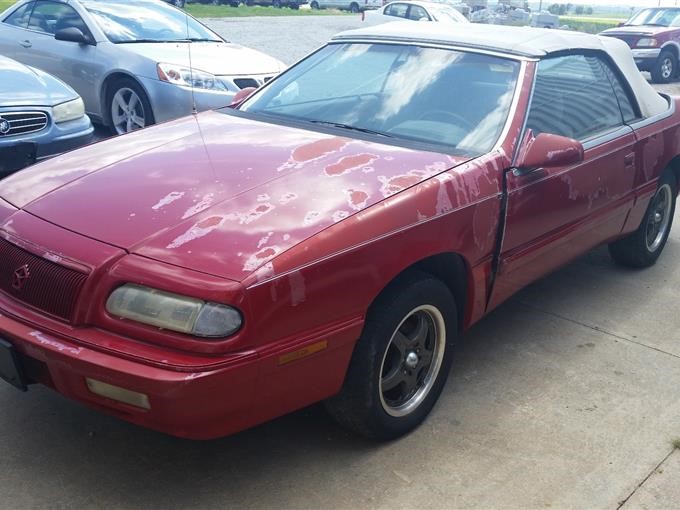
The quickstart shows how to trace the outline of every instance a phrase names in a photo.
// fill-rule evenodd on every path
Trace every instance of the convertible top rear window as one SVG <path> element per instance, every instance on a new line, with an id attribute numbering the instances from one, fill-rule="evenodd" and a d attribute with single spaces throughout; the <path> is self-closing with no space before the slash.
<path id="1" fill-rule="evenodd" d="M 300 122 L 334 125 L 348 129 L 372 133 L 377 136 L 444 146 L 450 151 L 472 155 L 482 154 L 490 150 L 498 139 L 507 119 L 521 64 L 516 61 L 482 54 L 404 44 L 343 43 L 329 45 L 291 69 L 248 101 L 241 109 L 247 112 Z"/>

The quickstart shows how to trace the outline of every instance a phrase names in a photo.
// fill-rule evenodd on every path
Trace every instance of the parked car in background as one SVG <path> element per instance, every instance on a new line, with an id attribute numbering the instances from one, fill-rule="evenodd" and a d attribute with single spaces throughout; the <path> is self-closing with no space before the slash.
<path id="1" fill-rule="evenodd" d="M 311 0 L 310 5 L 312 9 L 320 9 L 331 8 L 349 11 L 353 13 L 357 13 L 372 9 L 377 9 L 383 5 L 383 0 Z"/>
<path id="2" fill-rule="evenodd" d="M 375 21 L 379 20 L 390 21 L 396 21 L 400 19 L 404 19 L 416 21 L 430 21 L 448 23 L 469 23 L 469 20 L 459 11 L 454 8 L 442 3 L 424 2 L 407 0 L 392 2 L 376 10 L 367 12 L 366 17 L 366 21 Z"/>
<path id="3" fill-rule="evenodd" d="M 20 388 L 38 381 L 73 399 L 131 422 L 188 438 L 210 438 L 232 433 L 322 400 L 339 423 L 363 435 L 383 439 L 398 437 L 419 425 L 434 406 L 449 373 L 458 336 L 524 286 L 599 245 L 608 243 L 614 261 L 643 268 L 658 261 L 671 229 L 680 175 L 680 99 L 657 94 L 636 69 L 629 47 L 614 38 L 536 28 L 433 23 L 394 22 L 344 33 L 249 96 L 242 90 L 233 107 L 203 113 L 102 142 L 9 176 L 0 187 L 0 376 Z"/>
<path id="4" fill-rule="evenodd" d="M 242 2 L 249 6 L 254 5 L 267 6 L 271 6 L 277 8 L 288 7 L 295 10 L 299 9 L 300 5 L 304 5 L 308 3 L 308 0 L 246 0 Z"/>
<path id="5" fill-rule="evenodd" d="M 0 178 L 19 168 L 21 161 L 10 164 L 10 149 L 23 145 L 21 152 L 26 152 L 25 144 L 31 144 L 36 158 L 40 159 L 67 151 L 86 144 L 92 139 L 93 127 L 85 111 L 83 101 L 73 89 L 54 77 L 42 71 L 24 65 L 0 55 L 0 160 Z M 22 157 L 22 161 L 30 162 L 31 158 Z"/>
<path id="6" fill-rule="evenodd" d="M 187 14 L 158 0 L 138 0 L 134 2 L 123 0 L 22 0 L 0 15 L 0 53 L 50 73 L 72 86 L 83 98 L 88 115 L 95 121 L 109 126 L 114 133 L 120 134 L 190 113 L 194 104 L 199 111 L 229 105 L 234 94 L 244 87 L 261 85 L 284 69 L 284 63 L 262 53 L 228 42 Z"/>
<path id="7" fill-rule="evenodd" d="M 531 15 L 531 26 L 535 27 L 544 28 L 556 29 L 560 27 L 559 20 L 559 16 L 554 15 L 547 11 L 543 11 L 539 12 L 533 12 Z"/>
<path id="8" fill-rule="evenodd" d="M 638 11 L 627 21 L 620 26 L 603 31 L 601 35 L 618 38 L 626 42 L 632 49 L 636 64 L 641 71 L 649 71 L 653 82 L 658 83 L 666 83 L 674 79 L 678 74 L 679 69 L 680 41 L 680 8 L 672 8 L 661 7 L 657 8 L 644 8 Z"/>

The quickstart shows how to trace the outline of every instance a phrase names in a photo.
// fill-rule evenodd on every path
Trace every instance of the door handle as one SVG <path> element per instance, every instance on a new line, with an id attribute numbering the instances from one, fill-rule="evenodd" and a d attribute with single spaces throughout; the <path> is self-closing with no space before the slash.
<path id="1" fill-rule="evenodd" d="M 28 40 L 23 40 L 25 41 L 20 41 L 19 43 L 22 47 L 27 48 L 28 48 L 32 47 L 32 43 Z"/>
<path id="2" fill-rule="evenodd" d="M 630 153 L 624 157 L 624 165 L 626 169 L 635 167 L 635 155 L 634 153 Z"/>

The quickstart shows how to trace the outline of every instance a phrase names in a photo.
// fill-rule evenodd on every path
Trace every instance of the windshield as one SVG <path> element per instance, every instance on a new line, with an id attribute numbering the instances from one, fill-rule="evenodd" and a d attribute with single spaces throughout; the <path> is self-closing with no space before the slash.
<path id="1" fill-rule="evenodd" d="M 240 110 L 312 124 L 319 123 L 333 125 L 342 129 L 368 132 L 379 136 L 445 146 L 457 153 L 477 155 L 488 152 L 496 142 L 507 119 L 520 65 L 517 61 L 479 54 L 409 45 L 356 43 L 352 44 L 330 44 L 289 70 L 246 102 Z"/>
<path id="2" fill-rule="evenodd" d="M 194 19 L 181 11 L 164 3 L 156 2 L 101 1 L 88 1 L 82 3 L 110 41 L 114 43 L 155 42 L 169 42 L 182 40 L 207 41 L 223 42 L 221 38 Z"/>
<path id="3" fill-rule="evenodd" d="M 680 25 L 680 9 L 644 9 L 633 16 L 626 24 L 637 26 L 642 25 L 663 26 L 667 27 L 671 26 L 675 27 Z"/>

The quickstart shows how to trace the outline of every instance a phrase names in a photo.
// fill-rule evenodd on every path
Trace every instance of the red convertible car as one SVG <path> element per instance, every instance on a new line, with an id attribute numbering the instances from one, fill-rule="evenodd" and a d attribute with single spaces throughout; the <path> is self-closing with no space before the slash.
<path id="1" fill-rule="evenodd" d="M 416 427 L 432 409 L 446 380 L 452 359 L 452 345 L 462 332 L 519 289 L 599 244 L 608 243 L 614 261 L 639 268 L 653 264 L 665 246 L 674 213 L 680 166 L 680 119 L 676 99 L 657 94 L 638 73 L 630 49 L 618 39 L 532 28 L 462 26 L 453 31 L 428 24 L 398 23 L 344 33 L 230 109 L 192 116 L 91 146 L 35 166 L 0 182 L 0 374 L 20 389 L 37 382 L 99 410 L 156 430 L 193 439 L 223 436 L 321 400 L 340 423 L 368 437 L 392 439 Z"/>

